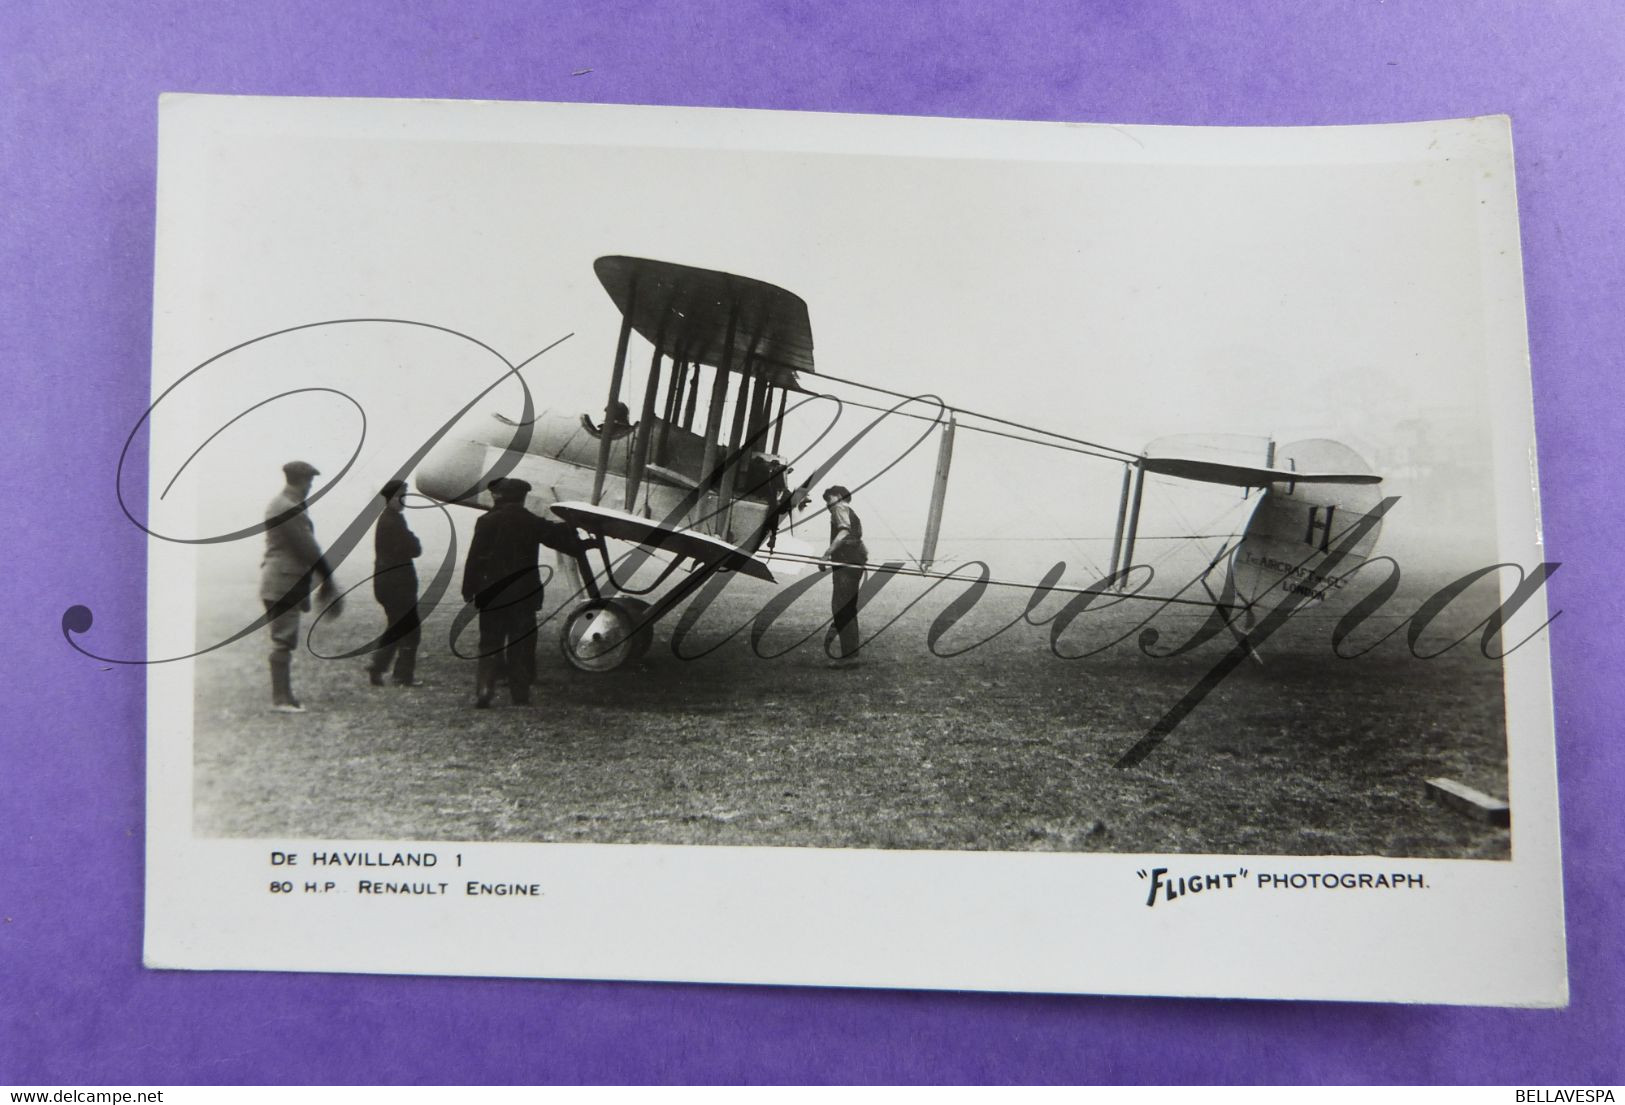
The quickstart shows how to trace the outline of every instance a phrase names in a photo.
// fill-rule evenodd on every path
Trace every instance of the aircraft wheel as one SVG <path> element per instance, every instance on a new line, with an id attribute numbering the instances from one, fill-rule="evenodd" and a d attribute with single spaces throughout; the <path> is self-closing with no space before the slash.
<path id="1" fill-rule="evenodd" d="M 561 635 L 561 647 L 568 661 L 580 670 L 596 673 L 613 671 L 639 658 L 647 652 L 652 642 L 652 626 L 642 622 L 649 605 L 635 598 L 594 599 L 577 607 L 566 620 Z"/>
<path id="2" fill-rule="evenodd" d="M 628 660 L 638 660 L 648 653 L 654 639 L 653 624 L 645 620 L 650 607 L 650 603 L 634 598 L 619 598 L 614 601 L 625 610 L 632 624 L 639 627 L 633 635 L 632 653 Z"/>

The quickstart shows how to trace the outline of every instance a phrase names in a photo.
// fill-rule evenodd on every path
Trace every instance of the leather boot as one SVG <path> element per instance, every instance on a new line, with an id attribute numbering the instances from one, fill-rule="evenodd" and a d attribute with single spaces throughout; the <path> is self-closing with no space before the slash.
<path id="1" fill-rule="evenodd" d="M 303 707 L 294 696 L 291 687 L 291 657 L 289 658 L 271 658 L 270 667 L 272 690 L 272 710 L 279 712 L 295 713 L 303 712 Z"/>

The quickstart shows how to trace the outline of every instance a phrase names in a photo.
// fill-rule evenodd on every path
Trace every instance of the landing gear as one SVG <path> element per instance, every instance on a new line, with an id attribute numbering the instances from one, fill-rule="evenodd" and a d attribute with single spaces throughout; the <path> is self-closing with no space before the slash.
<path id="1" fill-rule="evenodd" d="M 610 599 L 596 599 L 583 603 L 570 613 L 561 632 L 561 648 L 569 662 L 578 669 L 594 673 L 613 671 L 640 658 L 648 651 L 653 639 L 652 623 L 647 616 L 651 605 L 640 600 L 623 596 Z"/>

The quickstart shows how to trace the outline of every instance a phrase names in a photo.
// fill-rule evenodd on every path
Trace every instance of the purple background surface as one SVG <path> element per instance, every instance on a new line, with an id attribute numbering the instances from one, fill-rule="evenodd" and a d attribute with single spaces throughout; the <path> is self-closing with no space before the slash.
<path id="1" fill-rule="evenodd" d="M 0 786 L 0 1083 L 41 1085 L 326 1082 L 1374 1082 L 1621 1083 L 1622 1077 L 1621 818 L 1621 605 L 1614 554 L 1625 534 L 1613 497 L 1625 384 L 1614 366 L 1625 337 L 1620 185 L 1625 163 L 1625 18 L 1613 3 L 1262 3 L 899 4 L 370 2 L 40 4 L 0 1 L 0 352 L 6 508 Z M 1348 124 L 1508 113 L 1514 118 L 1548 556 L 1565 564 L 1551 582 L 1554 660 L 1573 1005 L 1554 1011 L 304 975 L 152 973 L 141 968 L 144 670 L 86 662 L 61 641 L 61 612 L 83 602 L 97 615 L 91 641 L 108 655 L 139 655 L 144 635 L 143 543 L 111 495 L 119 450 L 148 397 L 157 94 L 168 90 L 244 94 L 533 99 L 1170 124 Z"/>

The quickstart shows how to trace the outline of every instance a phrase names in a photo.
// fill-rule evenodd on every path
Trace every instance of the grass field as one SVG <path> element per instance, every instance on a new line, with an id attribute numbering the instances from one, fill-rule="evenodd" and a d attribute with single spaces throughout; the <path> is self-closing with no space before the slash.
<path id="1" fill-rule="evenodd" d="M 473 710 L 473 664 L 449 653 L 450 607 L 427 618 L 418 689 L 370 688 L 360 659 L 326 662 L 302 652 L 294 674 L 307 714 L 270 713 L 263 633 L 200 658 L 195 709 L 196 829 L 203 836 L 759 845 L 908 849 L 1055 850 L 1507 858 L 1510 835 L 1427 800 L 1422 781 L 1441 774 L 1503 798 L 1506 790 L 1501 668 L 1470 643 L 1423 662 L 1394 639 L 1359 660 L 1333 657 L 1326 616 L 1309 613 L 1264 646 L 1264 665 L 1246 664 L 1227 679 L 1139 766 L 1120 770 L 1114 763 L 1228 651 L 1228 639 L 1172 660 L 1146 657 L 1129 641 L 1088 659 L 1060 660 L 1049 651 L 1047 630 L 1022 623 L 961 656 L 943 660 L 926 648 L 927 629 L 950 595 L 929 595 L 865 648 L 863 667 L 831 671 L 819 647 L 827 584 L 800 599 L 766 636 L 765 652 L 811 633 L 812 641 L 776 659 L 759 659 L 744 632 L 695 661 L 671 655 L 671 617 L 642 665 L 604 676 L 574 672 L 558 651 L 556 622 L 543 626 L 535 706 Z M 773 589 L 740 579 L 701 618 L 687 647 L 703 650 L 749 619 Z M 254 616 L 253 578 L 205 589 L 200 644 L 220 640 Z M 938 647 L 960 647 L 1021 616 L 1023 592 L 990 593 Z M 317 646 L 329 653 L 379 632 L 382 613 L 358 591 L 344 617 L 318 627 Z M 1079 620 L 1064 642 L 1078 652 L 1128 632 L 1151 610 L 1129 604 Z M 900 581 L 864 612 L 865 631 L 877 629 L 921 589 Z M 1190 634 L 1196 614 L 1159 617 L 1170 642 Z"/>

